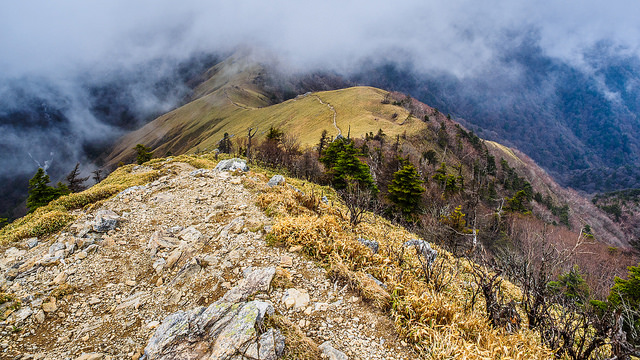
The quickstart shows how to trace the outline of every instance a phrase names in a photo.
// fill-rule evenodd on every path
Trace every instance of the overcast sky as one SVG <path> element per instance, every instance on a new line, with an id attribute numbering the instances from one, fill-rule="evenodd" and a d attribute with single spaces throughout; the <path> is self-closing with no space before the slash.
<path id="1" fill-rule="evenodd" d="M 640 46 L 640 4 L 637 0 L 613 1 L 592 0 L 534 1 L 513 0 L 381 1 L 218 1 L 181 0 L 35 1 L 3 1 L 0 12 L 0 78 L 14 78 L 33 74 L 64 79 L 80 69 L 102 72 L 121 66 L 129 66 L 154 58 L 166 56 L 184 58 L 198 51 L 227 50 L 239 44 L 259 46 L 265 51 L 277 54 L 285 62 L 303 69 L 321 67 L 347 71 L 364 58 L 409 60 L 423 70 L 442 69 L 463 77 L 493 58 L 495 50 L 509 33 L 525 29 L 538 31 L 540 44 L 549 55 L 580 64 L 582 50 L 600 40 L 611 41 L 623 50 L 637 54 Z"/>

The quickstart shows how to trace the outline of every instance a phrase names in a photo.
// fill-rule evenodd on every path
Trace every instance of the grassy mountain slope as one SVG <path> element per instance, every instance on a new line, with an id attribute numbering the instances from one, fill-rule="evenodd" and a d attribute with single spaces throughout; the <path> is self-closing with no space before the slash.
<path id="1" fill-rule="evenodd" d="M 289 134 L 294 134 L 302 145 L 313 145 L 318 139 L 322 131 L 327 130 L 332 137 L 338 135 L 338 127 L 345 137 L 351 128 L 351 135 L 355 137 L 380 129 L 389 135 L 412 133 L 424 128 L 423 122 L 410 115 L 409 111 L 397 106 L 381 103 L 388 92 L 370 87 L 358 87 L 307 94 L 275 105 L 269 105 L 269 94 L 258 86 L 258 78 L 264 71 L 261 67 L 229 59 L 208 71 L 202 84 L 195 89 L 193 101 L 160 117 L 122 138 L 106 158 L 106 163 L 112 165 L 121 161 L 130 162 L 134 157 L 133 147 L 140 142 L 152 148 L 157 156 L 162 156 L 170 152 L 175 154 L 215 148 L 225 131 L 232 136 L 245 136 L 248 128 L 258 128 L 258 139 L 271 127 L 277 127 Z M 334 110 L 337 128 L 334 124 Z"/>
<path id="2" fill-rule="evenodd" d="M 267 71 L 241 54 L 236 54 L 211 68 L 200 77 L 201 84 L 195 87 L 191 102 L 160 117 L 122 138 L 107 157 L 106 162 L 112 166 L 120 162 L 129 163 L 135 159 L 134 145 L 141 143 L 152 148 L 155 156 L 164 156 L 168 154 L 194 153 L 214 150 L 225 132 L 230 134 L 233 140 L 246 141 L 247 128 L 257 128 L 258 132 L 254 141 L 260 141 L 270 127 L 280 128 L 285 134 L 295 137 L 302 147 L 312 147 L 317 143 L 322 131 L 326 129 L 333 138 L 341 131 L 343 136 L 358 138 L 381 129 L 389 139 L 395 140 L 397 135 L 408 136 L 428 133 L 430 129 L 437 131 L 437 124 L 445 123 L 454 128 L 456 124 L 435 109 L 403 95 L 369 87 L 353 87 L 331 91 L 309 92 L 277 104 L 271 104 L 273 95 L 264 84 L 263 80 Z M 621 229 L 592 204 L 575 192 L 562 188 L 542 169 L 526 155 L 497 143 L 487 141 L 485 143 L 498 162 L 503 159 L 531 182 L 536 192 L 551 198 L 556 205 L 571 204 L 567 224 L 577 232 L 585 225 L 591 225 L 598 240 L 617 246 L 627 246 L 630 239 Z M 536 210 L 550 222 L 557 220 L 543 205 L 536 205 Z M 452 152 L 445 150 L 441 161 L 452 163 L 460 162 Z M 452 133 L 452 138 L 459 135 Z M 432 146 L 425 142 L 425 147 Z"/>

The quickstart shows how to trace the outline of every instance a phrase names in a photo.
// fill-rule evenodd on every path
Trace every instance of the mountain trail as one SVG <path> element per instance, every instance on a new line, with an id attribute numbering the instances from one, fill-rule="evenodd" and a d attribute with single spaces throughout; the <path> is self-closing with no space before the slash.
<path id="1" fill-rule="evenodd" d="M 349 359 L 416 359 L 416 354 L 399 339 L 389 316 L 366 304 L 342 283 L 329 281 L 326 270 L 303 256 L 297 248 L 286 249 L 268 246 L 265 239 L 273 221 L 255 205 L 256 192 L 243 186 L 248 180 L 266 186 L 265 175 L 248 172 L 244 173 L 199 169 L 187 164 L 168 161 L 161 166 L 164 175 L 149 184 L 129 188 L 90 211 L 76 210 L 77 220 L 64 231 L 42 239 L 30 239 L 0 247 L 1 291 L 21 301 L 21 306 L 8 309 L 3 305 L 0 326 L 0 358 L 23 359 L 155 359 L 174 351 L 225 353 L 214 358 L 246 359 L 251 351 L 270 349 L 273 357 L 282 352 L 279 341 L 286 332 L 266 328 L 260 321 L 271 312 L 281 315 L 315 343 L 325 349 L 342 352 Z M 137 165 L 133 171 L 143 173 L 152 169 Z M 271 283 L 274 272 L 281 281 Z"/>
<path id="2" fill-rule="evenodd" d="M 337 136 L 341 136 L 342 134 L 341 130 L 337 125 L 336 119 L 337 115 L 337 113 L 335 109 L 331 104 L 327 102 L 328 103 L 323 102 L 323 101 L 318 95 L 314 95 L 314 97 L 316 97 L 321 104 L 326 105 L 330 108 L 329 109 L 333 112 L 333 124 L 336 129 L 338 133 Z"/>

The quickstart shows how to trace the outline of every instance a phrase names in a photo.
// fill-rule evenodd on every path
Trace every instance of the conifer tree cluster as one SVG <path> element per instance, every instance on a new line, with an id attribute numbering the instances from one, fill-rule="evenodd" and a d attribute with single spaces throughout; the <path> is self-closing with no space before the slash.
<path id="1" fill-rule="evenodd" d="M 63 195 L 70 193 L 69 188 L 64 184 L 60 182 L 54 187 L 48 185 L 50 181 L 49 175 L 41 168 L 39 168 L 34 176 L 29 182 L 29 195 L 27 199 L 27 206 L 29 209 L 29 214 L 38 208 L 45 205 Z"/>
<path id="2" fill-rule="evenodd" d="M 360 188 L 368 188 L 375 194 L 379 191 L 372 177 L 368 166 L 359 159 L 360 151 L 356 148 L 351 140 L 343 138 L 338 138 L 328 146 L 323 155 L 319 160 L 324 164 L 328 172 L 334 187 L 339 190 L 346 188 L 351 181 L 357 183 Z"/>

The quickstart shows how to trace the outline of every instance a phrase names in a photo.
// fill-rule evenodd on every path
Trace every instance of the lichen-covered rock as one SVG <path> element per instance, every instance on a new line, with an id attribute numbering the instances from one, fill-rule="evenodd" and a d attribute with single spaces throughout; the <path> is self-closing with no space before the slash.
<path id="1" fill-rule="evenodd" d="M 285 182 L 285 178 L 281 175 L 275 175 L 268 181 L 267 185 L 271 187 L 273 187 L 284 183 Z"/>
<path id="2" fill-rule="evenodd" d="M 92 229 L 97 232 L 106 232 L 110 230 L 114 230 L 119 222 L 120 218 L 116 213 L 111 210 L 99 210 L 95 216 L 94 223 L 93 221 Z"/>
<path id="3" fill-rule="evenodd" d="M 216 166 L 214 170 L 221 171 L 230 171 L 241 170 L 245 172 L 249 170 L 245 160 L 237 158 L 233 158 L 226 160 L 221 160 Z"/>
<path id="4" fill-rule="evenodd" d="M 245 359 L 268 360 L 276 359 L 282 354 L 284 347 L 284 337 L 276 330 L 270 329 L 261 334 L 256 331 L 261 327 L 265 316 L 275 311 L 270 303 L 257 300 L 246 302 L 247 298 L 257 292 L 267 290 L 275 273 L 275 267 L 261 269 L 251 269 L 245 272 L 245 278 L 222 298 L 207 307 L 199 307 L 186 311 L 179 311 L 166 317 L 157 329 L 144 350 L 144 359 L 148 360 L 181 358 L 186 359 Z M 252 357 L 246 357 L 248 353 L 252 353 Z"/>

